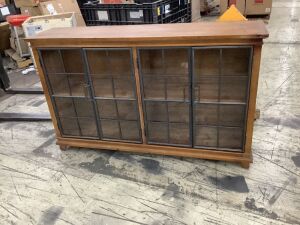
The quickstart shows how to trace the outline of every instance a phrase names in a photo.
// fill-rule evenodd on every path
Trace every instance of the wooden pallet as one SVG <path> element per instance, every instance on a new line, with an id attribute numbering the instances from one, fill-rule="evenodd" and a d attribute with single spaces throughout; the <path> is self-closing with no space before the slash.
<path id="1" fill-rule="evenodd" d="M 20 69 L 25 68 L 32 64 L 33 64 L 33 62 L 31 58 L 24 58 L 20 57 L 20 55 L 13 49 L 8 49 L 4 51 L 5 53 L 5 55 L 9 56 L 12 60 L 17 66 Z"/>

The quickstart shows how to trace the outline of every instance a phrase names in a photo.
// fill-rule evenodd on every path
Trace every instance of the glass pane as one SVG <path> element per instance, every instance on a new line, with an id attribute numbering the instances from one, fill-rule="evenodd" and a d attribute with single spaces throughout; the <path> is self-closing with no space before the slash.
<path id="1" fill-rule="evenodd" d="M 88 50 L 87 53 L 87 57 L 89 65 L 90 73 L 105 76 L 112 76 L 117 75 L 130 76 L 132 71 L 131 68 L 131 55 L 129 50 Z"/>
<path id="2" fill-rule="evenodd" d="M 59 74 L 59 75 L 50 74 L 48 77 L 49 79 L 52 90 L 52 94 L 54 95 L 69 96 L 71 95 L 70 89 L 69 82 L 66 75 Z"/>
<path id="3" fill-rule="evenodd" d="M 82 135 L 82 136 L 89 137 L 98 137 L 97 128 L 96 122 L 94 118 L 78 118 L 78 121 Z"/>
<path id="4" fill-rule="evenodd" d="M 118 121 L 112 120 L 102 120 L 101 123 L 103 138 L 114 139 L 121 139 L 119 125 Z"/>
<path id="5" fill-rule="evenodd" d="M 66 98 L 54 97 L 57 108 L 58 113 L 60 117 L 94 117 L 94 113 L 92 103 L 90 100 L 83 98 Z"/>
<path id="6" fill-rule="evenodd" d="M 85 88 L 85 80 L 84 75 L 77 75 L 71 74 L 73 75 L 63 74 L 49 74 L 48 76 L 52 89 L 53 95 L 70 96 L 84 96 L 87 94 Z"/>
<path id="7" fill-rule="evenodd" d="M 170 102 L 168 103 L 169 121 L 172 122 L 180 122 L 189 123 L 189 116 L 190 108 L 189 110 L 190 105 L 187 103 L 180 103 Z"/>
<path id="8" fill-rule="evenodd" d="M 135 85 L 131 79 L 130 78 L 126 79 L 108 78 L 103 78 L 93 75 L 92 78 L 93 88 L 94 86 L 95 97 L 119 98 L 128 98 L 132 99 L 135 98 Z"/>
<path id="9" fill-rule="evenodd" d="M 134 141 L 139 141 L 140 139 L 140 129 L 137 122 L 131 121 L 120 121 L 121 130 L 122 134 L 122 139 Z"/>
<path id="10" fill-rule="evenodd" d="M 185 103 L 165 102 L 146 102 L 146 111 L 147 119 L 148 121 L 161 122 L 168 122 L 166 121 L 175 122 L 184 122 L 189 123 L 189 104 Z"/>
<path id="11" fill-rule="evenodd" d="M 61 117 L 76 117 L 76 114 L 72 98 L 59 98 L 57 96 L 54 100 L 56 104 L 58 115 Z"/>
<path id="12" fill-rule="evenodd" d="M 96 100 L 99 114 L 101 119 L 117 119 L 117 110 L 116 105 L 114 100 Z"/>
<path id="13" fill-rule="evenodd" d="M 181 49 L 176 48 L 172 49 L 145 49 L 139 50 L 140 56 L 140 63 L 141 75 L 143 83 L 144 98 L 147 99 L 175 100 L 189 100 L 189 86 L 188 49 Z"/>
<path id="14" fill-rule="evenodd" d="M 216 102 L 218 101 L 219 91 L 219 78 L 215 78 L 211 77 L 213 78 L 203 78 L 199 79 L 199 82 L 194 84 L 194 100 L 197 101 L 211 101 Z"/>
<path id="15" fill-rule="evenodd" d="M 42 59 L 47 73 L 64 73 L 64 68 L 59 51 L 60 50 L 42 50 L 41 53 Z"/>
<path id="16" fill-rule="evenodd" d="M 139 52 L 140 74 L 143 87 L 144 101 L 147 126 L 148 141 L 158 143 L 174 145 L 178 144 L 183 145 L 187 145 L 190 143 L 189 134 L 189 127 L 190 105 L 190 86 L 189 63 L 189 50 L 186 48 L 166 48 L 164 49 L 140 49 Z"/>
<path id="17" fill-rule="evenodd" d="M 221 101 L 236 102 L 246 102 L 247 88 L 248 78 L 246 77 L 231 77 L 227 76 L 229 77 L 222 77 L 221 80 L 221 88 L 220 95 Z"/>
<path id="18" fill-rule="evenodd" d="M 137 110 L 135 105 L 136 101 L 116 100 L 97 100 L 98 109 L 100 114 L 101 119 L 111 119 L 132 120 L 137 120 L 138 118 Z M 119 116 L 118 118 L 118 114 L 119 112 Z"/>
<path id="19" fill-rule="evenodd" d="M 93 102 L 89 99 L 81 98 L 72 98 L 74 99 L 74 103 L 76 110 L 78 118 L 79 117 L 95 117 L 94 111 L 92 103 Z"/>
<path id="20" fill-rule="evenodd" d="M 188 49 L 183 49 L 176 48 L 172 49 L 144 49 L 139 51 L 140 57 L 141 70 L 144 75 L 163 75 L 161 76 L 170 75 L 188 75 Z"/>
<path id="21" fill-rule="evenodd" d="M 219 147 L 222 148 L 223 148 L 242 149 L 243 137 L 243 129 L 239 128 L 219 128 Z"/>
<path id="22" fill-rule="evenodd" d="M 111 80 L 111 79 L 104 78 L 100 78 L 96 76 L 91 76 L 92 82 L 94 88 L 94 92 L 96 97 L 113 97 L 113 84 Z"/>
<path id="23" fill-rule="evenodd" d="M 144 93 L 145 99 L 169 100 L 188 100 L 190 99 L 189 88 L 189 81 L 188 77 L 162 77 L 158 78 L 147 77 L 147 76 L 143 78 L 144 86 Z"/>
<path id="24" fill-rule="evenodd" d="M 217 76 L 220 74 L 220 49 L 196 49 L 194 53 L 194 72 L 195 80 L 198 81 L 200 75 L 201 76 L 208 76 L 212 75 Z"/>
<path id="25" fill-rule="evenodd" d="M 176 144 L 189 145 L 190 141 L 190 135 L 189 124 L 174 123 L 170 123 L 170 143 L 172 144 Z"/>
<path id="26" fill-rule="evenodd" d="M 251 49 L 249 48 L 225 48 L 223 49 L 222 50 L 222 74 L 225 75 L 240 75 L 247 76 L 248 74 Z"/>
<path id="27" fill-rule="evenodd" d="M 147 99 L 158 99 L 156 100 L 166 99 L 165 89 L 165 85 L 163 81 L 160 79 L 154 79 L 146 77 L 143 78 L 144 92 L 144 98 Z"/>
<path id="28" fill-rule="evenodd" d="M 159 122 L 165 122 L 168 120 L 167 116 L 167 110 L 166 103 L 162 102 L 147 102 L 145 103 L 146 107 L 146 116 L 148 121 Z"/>
<path id="29" fill-rule="evenodd" d="M 196 126 L 194 130 L 195 134 L 194 135 L 195 139 L 194 142 L 196 146 L 217 147 L 217 132 L 218 132 L 216 127 L 197 126 Z"/>
<path id="30" fill-rule="evenodd" d="M 60 123 L 62 128 L 62 131 L 61 131 L 63 135 L 76 136 L 80 136 L 80 133 L 77 120 L 76 118 L 59 118 Z"/>
<path id="31" fill-rule="evenodd" d="M 175 77 L 177 78 L 170 77 L 172 78 L 167 78 L 166 87 L 167 88 L 166 95 L 166 99 L 171 100 L 185 100 L 189 101 L 190 99 L 190 95 L 189 91 L 190 89 L 189 85 L 189 81 L 188 77 Z"/>
<path id="32" fill-rule="evenodd" d="M 149 123 L 148 124 L 148 139 L 150 142 L 163 143 L 168 143 L 168 128 L 167 123 L 157 123 L 151 122 Z"/>
<path id="33" fill-rule="evenodd" d="M 194 107 L 194 111 L 195 123 L 201 125 L 217 125 L 218 123 L 218 105 L 216 104 L 195 104 Z"/>
<path id="34" fill-rule="evenodd" d="M 63 50 L 42 50 L 41 53 L 43 61 L 46 71 L 49 74 L 64 73 L 84 73 L 84 69 L 82 57 L 80 49 L 65 49 Z"/>
<path id="35" fill-rule="evenodd" d="M 245 106 L 243 105 L 220 105 L 220 113 L 219 124 L 225 126 L 238 126 L 242 127 L 244 126 L 245 114 Z"/>
<path id="36" fill-rule="evenodd" d="M 114 79 L 114 84 L 115 96 L 113 97 L 120 98 L 135 98 L 134 94 L 135 90 L 135 87 L 131 79 Z"/>
<path id="37" fill-rule="evenodd" d="M 65 72 L 68 73 L 84 73 L 84 69 L 82 57 L 81 52 L 81 50 L 77 49 L 71 49 L 69 50 L 65 49 L 60 51 L 63 59 L 63 63 L 65 68 Z"/>
<path id="38" fill-rule="evenodd" d="M 119 100 L 121 101 L 117 101 L 118 110 L 119 114 L 119 118 L 123 120 L 138 120 L 138 110 L 136 105 L 136 101 L 127 101 Z"/>

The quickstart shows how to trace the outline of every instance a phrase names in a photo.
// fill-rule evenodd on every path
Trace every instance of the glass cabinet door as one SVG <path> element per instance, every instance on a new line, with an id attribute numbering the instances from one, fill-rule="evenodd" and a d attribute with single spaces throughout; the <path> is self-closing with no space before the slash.
<path id="1" fill-rule="evenodd" d="M 251 66 L 251 61 L 252 47 L 238 47 L 202 48 L 193 48 L 193 125 L 194 147 L 209 148 L 224 150 L 242 151 L 244 144 L 244 137 L 246 125 L 246 116 L 248 100 L 248 91 Z"/>
<path id="2" fill-rule="evenodd" d="M 86 138 L 99 138 L 99 134 L 95 117 L 94 108 L 90 95 L 87 78 L 85 73 L 85 69 L 82 51 L 81 49 L 40 49 L 39 51 L 41 63 L 44 71 L 55 113 L 57 118 L 58 126 L 61 132 L 62 136 L 72 136 Z"/>
<path id="3" fill-rule="evenodd" d="M 190 109 L 191 105 L 190 90 L 189 55 L 189 48 L 164 48 L 156 49 L 152 48 L 146 49 L 143 48 L 138 50 L 139 60 L 139 71 L 141 79 L 142 93 L 147 141 L 149 144 L 159 144 L 177 146 L 192 146 L 191 140 L 190 119 Z"/>
<path id="4" fill-rule="evenodd" d="M 136 85 L 133 70 L 132 55 L 130 49 L 84 49 L 85 53 L 89 77 L 91 84 L 91 88 L 95 101 L 99 124 L 100 124 L 101 134 L 103 140 L 116 140 L 132 142 L 141 142 L 141 132 L 137 102 L 136 91 Z"/>

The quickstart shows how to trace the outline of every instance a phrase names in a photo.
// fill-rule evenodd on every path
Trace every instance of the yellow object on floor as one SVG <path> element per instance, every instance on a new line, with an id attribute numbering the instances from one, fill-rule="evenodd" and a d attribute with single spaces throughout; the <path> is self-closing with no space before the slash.
<path id="1" fill-rule="evenodd" d="M 229 9 L 228 9 L 221 15 L 217 21 L 222 21 L 220 22 L 227 21 L 245 21 L 247 20 L 240 12 L 235 6 L 236 5 L 231 5 Z"/>

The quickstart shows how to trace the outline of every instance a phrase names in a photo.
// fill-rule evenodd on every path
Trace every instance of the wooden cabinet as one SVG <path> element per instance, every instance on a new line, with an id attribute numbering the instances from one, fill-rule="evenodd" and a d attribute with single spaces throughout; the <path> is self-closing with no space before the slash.
<path id="1" fill-rule="evenodd" d="M 173 155 L 239 162 L 246 168 L 252 162 L 251 147 L 262 39 L 269 36 L 262 22 L 255 21 L 250 22 L 178 24 L 108 27 L 53 29 L 29 39 L 36 59 L 40 76 L 56 131 L 58 144 L 63 148 L 71 146 Z"/>

